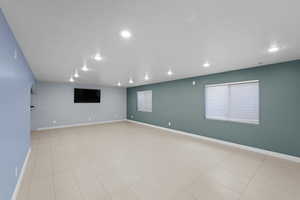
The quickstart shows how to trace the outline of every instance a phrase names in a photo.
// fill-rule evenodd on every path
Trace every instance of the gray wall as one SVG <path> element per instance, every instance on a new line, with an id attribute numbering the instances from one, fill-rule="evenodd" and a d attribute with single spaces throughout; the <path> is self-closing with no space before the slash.
<path id="1" fill-rule="evenodd" d="M 0 92 L 1 90 L 0 97 L 0 200 L 10 200 L 14 190 L 27 153 L 30 146 L 30 88 L 34 81 L 33 75 L 23 54 L 0 9 Z M 18 175 L 15 174 L 15 169 L 18 169 Z M 15 52 L 17 53 L 17 57 L 15 57 Z"/>
<path id="2" fill-rule="evenodd" d="M 300 87 L 300 61 L 293 61 L 284 63 L 248 69 L 192 78 L 130 88 L 127 89 L 127 118 L 130 119 L 132 114 L 134 120 L 148 123 L 164 127 L 167 127 L 168 121 L 172 122 L 171 128 L 209 137 L 273 151 L 292 155 L 296 156 L 300 156 Z M 214 84 L 227 82 L 246 81 L 249 80 L 260 80 L 260 124 L 256 125 L 210 120 L 205 119 L 205 111 L 204 90 L 205 84 Z M 153 113 L 137 112 L 137 103 L 136 92 L 140 90 L 152 90 L 153 96 Z M 195 79 L 196 85 L 191 84 Z"/>
<path id="3" fill-rule="evenodd" d="M 34 87 L 34 92 L 32 96 L 32 104 L 36 106 L 35 110 L 32 113 L 32 129 L 34 130 L 42 128 L 65 125 L 71 125 L 83 123 L 100 122 L 106 121 L 126 119 L 126 88 L 108 87 L 103 87 L 92 85 L 64 84 L 60 83 L 38 82 Z M 79 88 L 90 88 L 101 89 L 101 103 L 78 103 L 74 104 L 74 87 Z M 56 120 L 56 124 L 52 122 Z"/>

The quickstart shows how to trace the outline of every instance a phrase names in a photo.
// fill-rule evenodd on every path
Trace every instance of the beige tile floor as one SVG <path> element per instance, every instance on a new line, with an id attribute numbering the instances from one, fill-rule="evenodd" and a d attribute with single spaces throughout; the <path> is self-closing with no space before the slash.
<path id="1" fill-rule="evenodd" d="M 32 133 L 32 152 L 17 200 L 233 200 L 237 199 L 246 200 L 300 200 L 300 164 L 278 159 L 217 144 L 149 127 L 126 122 L 36 132 Z"/>

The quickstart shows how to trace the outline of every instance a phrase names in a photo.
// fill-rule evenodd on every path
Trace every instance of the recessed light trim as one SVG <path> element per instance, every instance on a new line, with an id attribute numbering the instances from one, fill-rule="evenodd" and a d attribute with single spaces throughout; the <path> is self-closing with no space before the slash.
<path id="1" fill-rule="evenodd" d="M 116 84 L 120 87 L 122 85 L 121 82 L 119 82 Z"/>
<path id="2" fill-rule="evenodd" d="M 129 81 L 130 84 L 133 84 L 134 82 L 132 78 L 130 78 Z"/>
<path id="3" fill-rule="evenodd" d="M 130 31 L 128 30 L 123 30 L 120 32 L 120 36 L 125 39 L 128 39 L 132 37 L 132 35 Z"/>
<path id="4" fill-rule="evenodd" d="M 210 63 L 209 62 L 205 62 L 203 65 L 204 68 L 206 68 L 210 67 Z"/>
<path id="5" fill-rule="evenodd" d="M 274 53 L 279 51 L 281 49 L 276 45 L 272 45 L 268 50 L 269 53 Z"/>
<path id="6" fill-rule="evenodd" d="M 69 81 L 72 82 L 74 82 L 74 78 L 72 77 L 70 77 Z"/>
<path id="7" fill-rule="evenodd" d="M 79 75 L 77 70 L 75 70 L 74 76 L 75 78 L 79 78 Z"/>
<path id="8" fill-rule="evenodd" d="M 89 70 L 86 64 L 85 63 L 81 69 L 81 70 L 85 72 L 89 71 Z"/>
<path id="9" fill-rule="evenodd" d="M 167 75 L 172 76 L 173 74 L 172 70 L 170 68 L 167 73 Z"/>
<path id="10" fill-rule="evenodd" d="M 147 74 L 145 74 L 144 80 L 147 80 L 145 81 L 149 80 L 149 75 Z"/>
<path id="11" fill-rule="evenodd" d="M 100 53 L 96 53 L 98 54 L 95 54 L 94 58 L 93 56 L 94 60 L 99 61 L 103 60 L 103 58 Z"/>

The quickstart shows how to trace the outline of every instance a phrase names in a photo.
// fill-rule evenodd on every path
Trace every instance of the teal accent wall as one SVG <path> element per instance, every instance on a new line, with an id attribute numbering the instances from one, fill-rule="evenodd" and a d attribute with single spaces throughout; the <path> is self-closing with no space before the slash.
<path id="1" fill-rule="evenodd" d="M 264 66 L 241 70 L 197 77 L 141 86 L 135 87 L 127 88 L 127 118 L 129 119 L 164 127 L 168 127 L 168 121 L 172 122 L 171 128 L 174 129 L 231 142 L 295 156 L 300 156 L 300 60 Z M 204 92 L 206 84 L 215 84 L 229 82 L 245 81 L 249 80 L 260 80 L 260 125 L 211 120 L 205 119 L 205 101 Z M 149 113 L 137 111 L 137 96 L 136 91 L 152 90 L 153 100 L 153 112 Z M 196 81 L 196 85 L 192 86 L 192 81 Z"/>

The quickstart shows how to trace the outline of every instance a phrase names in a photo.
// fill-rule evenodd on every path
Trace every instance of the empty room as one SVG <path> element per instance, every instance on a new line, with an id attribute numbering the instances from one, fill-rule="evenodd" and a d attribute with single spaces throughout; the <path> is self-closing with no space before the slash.
<path id="1" fill-rule="evenodd" d="M 83 1 L 65 0 L 48 1 L 44 0 L 0 0 L 0 200 L 300 200 L 300 1 L 294 0 L 279 1 L 269 0 L 224 1 L 212 0 L 87 0 Z"/>

